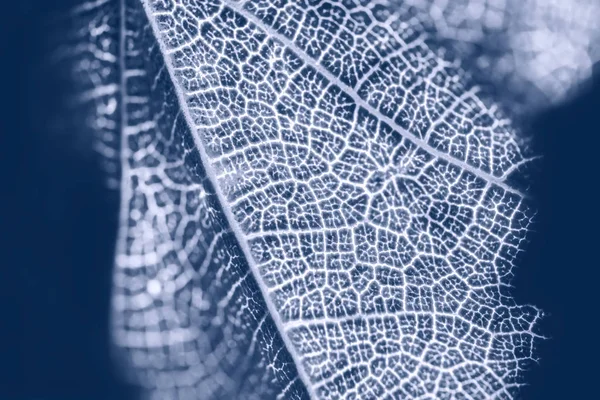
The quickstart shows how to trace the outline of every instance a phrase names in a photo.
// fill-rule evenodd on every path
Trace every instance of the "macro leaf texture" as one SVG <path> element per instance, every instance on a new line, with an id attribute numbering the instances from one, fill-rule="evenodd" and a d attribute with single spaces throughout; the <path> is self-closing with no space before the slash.
<path id="1" fill-rule="evenodd" d="M 496 106 L 470 86 L 458 64 L 440 57 L 426 45 L 423 35 L 385 1 L 149 0 L 98 1 L 81 6 L 73 12 L 88 29 L 82 34 L 89 43 L 76 49 L 88 87 L 80 99 L 95 104 L 95 126 L 109 139 L 100 149 L 109 158 L 118 158 L 122 210 L 114 276 L 112 324 L 115 344 L 125 351 L 132 376 L 155 399 L 510 399 L 516 396 L 526 368 L 533 360 L 540 309 L 516 303 L 510 296 L 510 278 L 533 214 L 526 195 L 512 179 L 533 157 Z"/>

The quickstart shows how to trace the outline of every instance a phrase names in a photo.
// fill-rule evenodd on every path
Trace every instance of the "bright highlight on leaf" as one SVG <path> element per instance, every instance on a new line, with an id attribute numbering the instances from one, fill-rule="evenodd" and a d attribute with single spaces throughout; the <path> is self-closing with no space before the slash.
<path id="1" fill-rule="evenodd" d="M 402 15 L 414 15 L 414 19 L 419 21 L 421 31 L 426 31 L 437 41 L 445 41 L 445 47 L 451 47 L 464 58 L 474 64 L 481 78 L 492 85 L 499 96 L 509 98 L 508 106 L 513 114 L 526 114 L 549 105 L 556 105 L 578 92 L 592 75 L 593 65 L 600 60 L 600 32 L 597 27 L 600 16 L 600 3 L 596 0 L 389 0 L 394 4 L 389 12 L 396 12 Z"/>
<path id="2" fill-rule="evenodd" d="M 89 38 L 95 51 L 84 52 L 87 63 L 105 74 L 96 83 L 93 99 L 114 109 L 103 122 L 120 138 L 121 220 L 114 279 L 114 339 L 127 353 L 133 376 L 156 399 L 512 399 L 523 382 L 522 373 L 535 358 L 536 325 L 542 313 L 534 307 L 514 303 L 508 285 L 533 214 L 522 191 L 509 178 L 533 157 L 495 106 L 479 96 L 477 88 L 468 86 L 457 63 L 442 59 L 427 46 L 423 35 L 386 1 L 323 1 L 213 0 L 97 1 L 76 12 L 98 33 Z"/>

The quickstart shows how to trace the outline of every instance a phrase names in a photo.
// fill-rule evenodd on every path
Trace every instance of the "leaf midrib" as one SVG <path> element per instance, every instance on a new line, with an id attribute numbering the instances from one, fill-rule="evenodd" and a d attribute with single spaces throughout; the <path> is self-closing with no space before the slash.
<path id="1" fill-rule="evenodd" d="M 271 300 L 268 289 L 262 279 L 258 267 L 255 262 L 244 233 L 234 217 L 231 208 L 227 206 L 227 198 L 223 193 L 216 175 L 204 146 L 198 134 L 198 130 L 193 123 L 193 119 L 190 114 L 185 95 L 178 84 L 171 59 L 163 42 L 160 38 L 160 31 L 152 14 L 152 7 L 147 0 L 140 0 L 143 6 L 146 17 L 151 25 L 154 36 L 160 48 L 161 53 L 175 91 L 179 105 L 192 134 L 193 139 L 199 154 L 206 174 L 215 191 L 220 205 L 228 223 L 235 236 L 236 240 L 242 251 L 250 269 L 259 287 L 267 308 L 284 344 L 294 363 L 299 376 L 311 399 L 317 399 L 311 380 L 304 370 L 300 359 L 288 337 L 282 320 L 277 309 Z"/>

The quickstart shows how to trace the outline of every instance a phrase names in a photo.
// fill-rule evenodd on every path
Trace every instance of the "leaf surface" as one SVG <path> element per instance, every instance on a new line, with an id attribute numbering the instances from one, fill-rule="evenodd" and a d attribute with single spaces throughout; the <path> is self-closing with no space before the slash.
<path id="1" fill-rule="evenodd" d="M 126 349 L 137 376 L 156 398 L 239 398 L 406 399 L 513 398 L 522 379 L 521 373 L 531 360 L 540 310 L 516 304 L 510 296 L 508 283 L 532 215 L 522 191 L 512 187 L 510 178 L 530 158 L 506 119 L 473 88 L 466 86 L 460 68 L 438 57 L 399 15 L 386 12 L 387 2 L 149 1 L 98 2 L 110 18 L 100 23 L 119 45 L 110 51 L 118 80 L 113 124 L 120 126 L 122 220 L 116 260 L 113 319 L 117 344 Z"/>

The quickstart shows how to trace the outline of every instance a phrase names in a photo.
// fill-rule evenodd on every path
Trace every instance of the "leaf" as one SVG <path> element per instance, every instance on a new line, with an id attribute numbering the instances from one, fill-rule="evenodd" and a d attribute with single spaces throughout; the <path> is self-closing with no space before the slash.
<path id="1" fill-rule="evenodd" d="M 532 356 L 540 310 L 516 304 L 509 294 L 509 280 L 532 215 L 525 196 L 509 182 L 531 158 L 503 116 L 464 82 L 463 71 L 432 53 L 420 34 L 404 23 L 398 31 L 399 16 L 385 11 L 388 3 L 229 1 L 151 1 L 124 0 L 120 3 L 97 0 L 76 12 L 88 16 L 91 45 L 84 48 L 91 77 L 104 73 L 89 94 L 101 104 L 114 105 L 95 122 L 114 128 L 121 140 L 121 227 L 116 256 L 113 321 L 116 344 L 126 350 L 136 376 L 154 398 L 241 398 L 406 399 L 513 398 Z"/>

